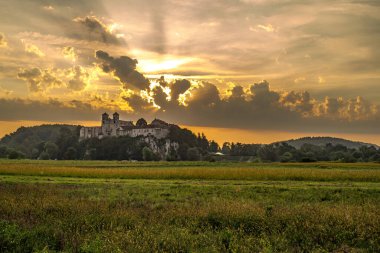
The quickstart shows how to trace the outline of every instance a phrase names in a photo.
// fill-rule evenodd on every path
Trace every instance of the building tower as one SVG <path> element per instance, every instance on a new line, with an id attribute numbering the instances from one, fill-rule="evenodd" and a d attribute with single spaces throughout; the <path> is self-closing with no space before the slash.
<path id="1" fill-rule="evenodd" d="M 109 116 L 106 112 L 102 114 L 102 125 L 106 124 L 109 119 Z"/>
<path id="2" fill-rule="evenodd" d="M 119 121 L 120 123 L 119 119 L 119 115 L 116 111 L 113 115 L 113 122 L 116 128 L 120 127 L 119 126 Z"/>

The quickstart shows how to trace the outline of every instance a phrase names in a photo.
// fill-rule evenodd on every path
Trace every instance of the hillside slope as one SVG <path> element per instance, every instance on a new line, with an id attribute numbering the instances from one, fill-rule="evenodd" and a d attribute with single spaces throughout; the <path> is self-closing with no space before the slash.
<path id="1" fill-rule="evenodd" d="M 353 148 L 357 149 L 361 147 L 362 146 L 375 146 L 376 148 L 380 148 L 377 145 L 368 143 L 353 141 L 339 138 L 331 137 L 302 137 L 304 138 L 295 139 L 284 141 L 282 142 L 285 142 L 294 147 L 298 149 L 304 144 L 311 144 L 319 146 L 324 146 L 329 143 L 334 145 L 338 145 L 339 144 L 347 147 L 348 148 Z"/>
<path id="2" fill-rule="evenodd" d="M 24 153 L 28 157 L 33 157 L 32 153 L 34 149 L 41 149 L 40 145 L 44 144 L 46 142 L 57 142 L 58 138 L 65 132 L 71 133 L 75 136 L 77 135 L 79 138 L 79 127 L 72 125 L 56 124 L 54 125 L 45 125 L 29 127 L 20 127 L 14 132 L 10 134 L 3 137 L 0 141 L 0 146 L 6 146 L 15 149 Z"/>

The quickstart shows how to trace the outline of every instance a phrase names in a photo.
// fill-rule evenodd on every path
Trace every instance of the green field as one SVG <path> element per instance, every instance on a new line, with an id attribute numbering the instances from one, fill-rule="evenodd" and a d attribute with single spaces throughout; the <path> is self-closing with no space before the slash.
<path id="1" fill-rule="evenodd" d="M 160 162 L 148 163 L 89 161 L 18 161 L 0 160 L 0 252 L 208 252 L 380 252 L 380 164 L 371 163 L 345 164 L 335 163 L 285 164 L 225 163 L 193 162 Z"/>

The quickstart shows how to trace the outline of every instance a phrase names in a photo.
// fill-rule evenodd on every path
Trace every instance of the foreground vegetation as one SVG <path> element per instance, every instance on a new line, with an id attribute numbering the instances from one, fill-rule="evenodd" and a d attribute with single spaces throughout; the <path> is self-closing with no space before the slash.
<path id="1" fill-rule="evenodd" d="M 148 163 L 144 162 L 101 162 L 73 161 L 47 161 L 43 162 L 23 160 L 16 162 L 8 160 L 1 160 L 0 165 L 0 174 L 7 175 L 51 176 L 56 177 L 105 178 L 136 179 L 182 179 L 191 180 L 195 179 L 204 180 L 266 180 L 279 181 L 284 180 L 307 181 L 345 181 L 380 182 L 380 163 L 345 164 L 339 163 L 334 164 L 328 163 L 305 163 L 269 164 L 241 163 L 179 162 L 176 163 L 164 162 L 157 163 L 153 162 Z"/>
<path id="2" fill-rule="evenodd" d="M 0 252 L 52 252 L 56 251 L 79 252 L 298 252 L 380 252 L 380 164 L 348 164 L 330 163 L 296 164 L 211 163 L 131 163 L 127 162 L 19 161 L 0 160 Z"/>

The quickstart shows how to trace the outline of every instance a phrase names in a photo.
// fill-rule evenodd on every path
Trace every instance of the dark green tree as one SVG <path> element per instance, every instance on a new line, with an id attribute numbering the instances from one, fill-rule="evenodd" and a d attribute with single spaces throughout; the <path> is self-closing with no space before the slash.
<path id="1" fill-rule="evenodd" d="M 72 147 L 69 147 L 64 154 L 63 158 L 66 160 L 76 160 L 77 158 L 77 152 L 76 148 Z"/>
<path id="2" fill-rule="evenodd" d="M 8 154 L 7 150 L 9 149 L 5 146 L 0 146 L 0 158 L 7 158 Z"/>
<path id="3" fill-rule="evenodd" d="M 50 158 L 49 154 L 45 151 L 42 151 L 38 158 L 40 160 L 49 160 Z"/>
<path id="4" fill-rule="evenodd" d="M 225 142 L 224 144 L 223 142 L 222 150 L 221 150 L 223 154 L 227 154 L 226 155 L 230 154 L 231 150 L 231 144 L 229 142 Z"/>
<path id="5" fill-rule="evenodd" d="M 188 160 L 188 154 L 187 156 L 188 152 L 187 154 L 189 148 L 190 148 L 188 144 L 186 143 L 181 143 L 183 144 L 179 144 L 178 153 L 180 159 L 183 160 Z"/>
<path id="6" fill-rule="evenodd" d="M 50 159 L 56 159 L 59 151 L 59 147 L 54 143 L 49 141 L 50 142 L 46 142 L 44 146 L 44 151 L 48 154 Z"/>
<path id="7" fill-rule="evenodd" d="M 264 145 L 260 147 L 257 154 L 258 154 L 258 156 L 261 160 L 266 162 L 270 161 L 275 162 L 273 161 L 278 161 L 279 159 L 278 155 L 273 145 Z"/>
<path id="8" fill-rule="evenodd" d="M 200 159 L 200 154 L 198 148 L 189 148 L 187 151 L 187 159 L 190 161 L 199 161 Z"/>
<path id="9" fill-rule="evenodd" d="M 219 146 L 217 142 L 216 144 L 216 142 L 212 140 L 211 142 L 210 140 L 209 147 L 209 151 L 215 153 L 220 151 L 220 147 Z"/>
<path id="10" fill-rule="evenodd" d="M 142 156 L 144 161 L 151 161 L 155 160 L 155 156 L 152 150 L 148 147 L 144 147 L 142 150 Z"/>

